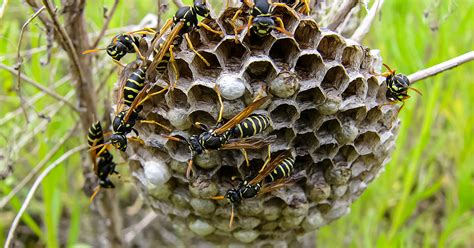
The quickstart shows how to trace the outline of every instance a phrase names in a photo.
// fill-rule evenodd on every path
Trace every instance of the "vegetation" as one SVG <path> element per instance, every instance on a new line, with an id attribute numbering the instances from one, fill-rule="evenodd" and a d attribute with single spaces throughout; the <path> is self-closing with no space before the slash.
<path id="1" fill-rule="evenodd" d="M 400 115 L 401 125 L 395 151 L 384 173 L 370 184 L 361 198 L 354 203 L 350 214 L 320 230 L 317 237 L 317 246 L 340 247 L 345 246 L 362 247 L 439 246 L 466 247 L 474 243 L 474 219 L 472 215 L 474 207 L 474 111 L 471 106 L 474 95 L 474 62 L 414 84 L 423 92 L 423 96 L 412 95 Z M 71 107 L 44 93 L 23 80 L 21 91 L 26 102 L 22 111 L 16 91 L 17 77 L 7 70 L 17 64 L 17 48 L 21 27 L 33 12 L 26 4 L 10 1 L 0 22 L 0 76 L 2 83 L 0 90 L 0 171 L 4 170 L 3 164 L 13 163 L 13 173 L 0 182 L 1 196 L 7 196 L 37 164 L 49 165 L 69 150 L 85 143 L 85 136 L 75 125 L 78 121 L 78 115 Z M 448 1 L 426 0 L 415 2 L 392 0 L 385 2 L 380 18 L 376 19 L 364 43 L 368 47 L 380 49 L 384 61 L 401 72 L 408 74 L 441 62 L 474 49 L 474 2 L 468 0 Z M 83 181 L 81 163 L 82 159 L 77 152 L 66 160 L 45 178 L 23 217 L 15 237 L 27 245 L 40 244 L 50 247 L 79 246 L 90 240 L 83 229 L 83 219 L 92 218 L 87 198 L 82 191 Z M 66 58 L 56 45 L 52 46 L 50 63 L 42 65 L 47 59 L 46 34 L 38 20 L 33 20 L 27 28 L 21 46 L 22 63 L 21 70 L 23 75 L 55 92 L 72 103 L 76 101 Z M 156 1 L 126 1 L 119 4 L 106 36 L 102 39 L 100 46 L 104 47 L 119 28 L 138 23 L 151 10 L 156 9 Z M 26 185 L 8 202 L 0 202 L 0 240 L 3 244 L 11 224 L 29 190 Z M 110 59 L 104 55 L 99 57 L 104 67 L 95 68 L 95 87 L 105 83 L 100 94 L 107 97 L 117 77 Z M 90 32 L 98 32 L 104 23 L 103 6 L 111 7 L 114 1 L 109 0 L 96 4 L 87 4 L 86 13 Z M 137 196 L 125 173 L 119 193 L 123 206 L 131 206 Z M 172 3 L 162 20 L 170 17 L 174 11 Z M 127 224 L 137 223 L 140 219 L 135 215 Z M 99 114 L 107 103 L 100 102 Z"/>

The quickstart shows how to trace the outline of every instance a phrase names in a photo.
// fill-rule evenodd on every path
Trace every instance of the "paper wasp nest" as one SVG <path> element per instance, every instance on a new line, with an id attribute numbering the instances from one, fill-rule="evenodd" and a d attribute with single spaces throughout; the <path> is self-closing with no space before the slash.
<path id="1" fill-rule="evenodd" d="M 186 163 L 190 156 L 189 147 L 158 135 L 168 133 L 157 126 L 146 124 L 136 126 L 145 145 L 130 142 L 127 154 L 136 184 L 148 203 L 166 221 L 155 223 L 162 236 L 150 237 L 166 245 L 188 245 L 196 243 L 226 245 L 247 243 L 257 247 L 269 244 L 280 246 L 290 245 L 297 240 L 298 235 L 313 231 L 348 213 L 352 204 L 387 163 L 397 134 L 398 123 L 394 106 L 380 106 L 386 102 L 384 81 L 370 73 L 379 70 L 382 63 L 378 53 L 319 26 L 308 17 L 296 18 L 281 8 L 277 8 L 293 38 L 275 31 L 265 39 L 247 35 L 245 29 L 239 44 L 234 43 L 232 27 L 228 22 L 237 9 L 229 8 L 215 21 L 207 22 L 214 27 L 218 27 L 227 34 L 222 38 L 203 29 L 190 34 L 197 50 L 212 64 L 208 67 L 188 49 L 185 42 L 175 49 L 180 78 L 172 94 L 156 96 L 145 104 L 141 117 L 156 120 L 173 128 L 172 134 L 186 137 L 199 131 L 191 124 L 198 121 L 214 126 L 219 108 L 216 94 L 213 88 L 215 83 L 219 84 L 224 100 L 224 118 L 229 119 L 245 107 L 263 86 L 273 96 L 271 102 L 258 111 L 270 114 L 273 124 L 263 135 L 276 135 L 276 141 L 272 146 L 272 155 L 283 150 L 292 149 L 295 156 L 295 173 L 302 172 L 306 177 L 294 185 L 257 198 L 245 199 L 236 210 L 236 220 L 231 231 L 228 227 L 231 209 L 227 201 L 209 200 L 211 196 L 222 195 L 232 186 L 229 182 L 232 176 L 243 177 L 263 164 L 266 157 L 266 148 L 256 152 L 248 151 L 252 166 L 248 168 L 239 150 L 214 151 L 194 158 L 194 177 L 189 180 L 185 178 Z M 173 80 L 174 74 L 170 72 L 166 79 Z"/>

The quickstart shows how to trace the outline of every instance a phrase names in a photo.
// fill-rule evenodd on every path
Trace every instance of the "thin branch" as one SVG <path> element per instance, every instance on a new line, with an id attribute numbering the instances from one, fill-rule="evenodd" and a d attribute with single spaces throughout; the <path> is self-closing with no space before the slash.
<path id="1" fill-rule="evenodd" d="M 136 237 L 138 233 L 142 233 L 143 230 L 152 222 L 156 219 L 158 215 L 152 210 L 141 220 L 136 224 L 132 226 L 127 228 L 123 230 L 124 235 L 124 239 L 126 243 L 128 243 L 132 242 L 135 237 Z"/>
<path id="2" fill-rule="evenodd" d="M 35 12 L 23 25 L 21 29 L 18 43 L 17 48 L 17 62 L 16 66 L 17 74 L 17 85 L 16 89 L 18 96 L 20 100 L 20 105 L 25 117 L 27 123 L 29 123 L 29 119 L 26 110 L 24 106 L 25 101 L 21 93 L 21 67 L 23 60 L 20 53 L 21 49 L 21 43 L 23 38 L 24 32 L 31 21 L 33 21 L 44 9 L 45 11 L 45 6 L 43 6 Z"/>
<path id="3" fill-rule="evenodd" d="M 21 75 L 21 79 L 31 85 L 43 92 L 49 95 L 57 100 L 62 102 L 69 106 L 72 109 L 80 114 L 81 110 L 79 108 L 72 103 L 67 100 L 62 96 L 53 91 L 37 82 L 23 75 Z M 0 63 L 0 68 L 6 70 L 15 75 L 17 75 L 15 69 L 11 67 L 4 64 Z"/>
<path id="4" fill-rule="evenodd" d="M 41 173 L 32 186 L 22 205 L 11 226 L 5 243 L 4 247 L 7 248 L 11 247 L 11 243 L 13 239 L 15 232 L 21 218 L 26 210 L 34 195 L 36 191 L 45 177 L 54 169 L 64 161 L 70 157 L 70 156 L 87 148 L 87 145 L 80 145 L 70 150 L 65 153 L 51 164 Z"/>
<path id="5" fill-rule="evenodd" d="M 474 51 L 470 51 L 470 52 L 464 54 L 457 57 L 441 63 L 426 69 L 424 69 L 407 76 L 409 80 L 412 84 L 423 79 L 434 76 L 442 72 L 453 68 L 463 64 L 471 61 L 474 60 Z"/>
<path id="6" fill-rule="evenodd" d="M 23 178 L 21 182 L 17 184 L 13 190 L 6 196 L 0 201 L 0 209 L 3 209 L 6 205 L 32 178 L 37 175 L 37 174 L 52 158 L 56 153 L 72 136 L 72 135 L 77 133 L 77 129 L 80 123 L 76 123 L 76 125 L 58 142 L 55 145 L 37 165 L 31 170 L 27 176 Z"/>
<path id="7" fill-rule="evenodd" d="M 350 12 L 357 4 L 360 1 L 356 0 L 345 0 L 336 11 L 330 11 L 333 13 L 328 15 L 332 18 L 328 21 L 328 23 L 327 27 L 332 30 L 336 30 L 339 26 L 339 25 L 343 23 L 346 17 Z"/>
<path id="8" fill-rule="evenodd" d="M 113 16 L 116 10 L 119 0 L 115 0 L 111 10 L 109 12 L 101 30 L 98 35 L 91 48 L 92 49 L 96 48 L 98 45 L 101 39 L 104 35 Z"/>
<path id="9" fill-rule="evenodd" d="M 173 3 L 179 8 L 183 7 L 184 6 L 185 6 L 181 0 L 173 0 Z"/>
<path id="10" fill-rule="evenodd" d="M 353 34 L 351 38 L 353 40 L 359 43 L 361 43 L 370 30 L 372 23 L 376 16 L 380 11 L 384 2 L 384 0 L 376 0 L 376 1 L 371 8 L 369 12 L 360 25 Z"/>
<path id="11" fill-rule="evenodd" d="M 2 19 L 5 12 L 5 10 L 9 1 L 8 0 L 4 0 L 1 7 L 0 8 L 0 19 Z"/>

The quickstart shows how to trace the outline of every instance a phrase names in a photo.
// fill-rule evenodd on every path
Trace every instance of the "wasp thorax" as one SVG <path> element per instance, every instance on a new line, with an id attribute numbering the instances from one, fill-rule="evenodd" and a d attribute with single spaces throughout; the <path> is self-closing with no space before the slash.
<path id="1" fill-rule="evenodd" d="M 127 147 L 127 138 L 125 135 L 119 134 L 113 134 L 110 136 L 110 140 L 113 146 L 119 150 L 121 151 L 125 151 Z"/>

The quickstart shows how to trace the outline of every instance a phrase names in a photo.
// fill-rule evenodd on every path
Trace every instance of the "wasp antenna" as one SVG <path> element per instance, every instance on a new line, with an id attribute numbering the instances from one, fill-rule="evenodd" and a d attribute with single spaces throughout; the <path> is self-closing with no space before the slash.
<path id="1" fill-rule="evenodd" d="M 193 163 L 192 157 L 188 162 L 188 164 L 186 172 L 186 178 L 189 179 L 191 175 L 192 169 L 193 171 L 192 167 Z"/>
<path id="2" fill-rule="evenodd" d="M 383 66 L 391 73 L 395 73 L 395 70 L 392 70 L 387 64 L 383 63 Z"/>
<path id="3" fill-rule="evenodd" d="M 96 189 L 95 187 L 94 191 L 89 200 L 89 204 L 93 204 L 92 203 L 96 196 L 99 192 L 100 190 L 100 186 L 96 186 Z"/>
<path id="4" fill-rule="evenodd" d="M 91 49 L 83 51 L 82 54 L 88 54 L 93 53 L 107 49 L 105 48 L 100 48 L 98 49 Z"/>
<path id="5" fill-rule="evenodd" d="M 211 197 L 208 199 L 217 200 L 222 200 L 226 197 L 222 195 L 223 196 L 217 196 Z"/>
<path id="6" fill-rule="evenodd" d="M 422 95 L 421 91 L 417 89 L 412 87 L 407 87 L 410 89 L 414 91 L 420 95 L 421 97 Z"/>

